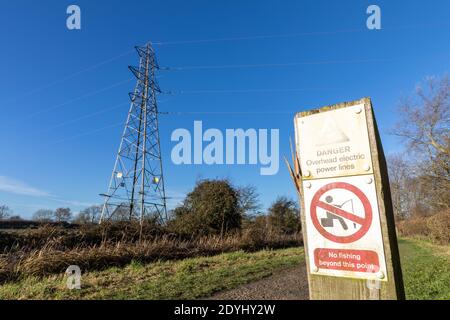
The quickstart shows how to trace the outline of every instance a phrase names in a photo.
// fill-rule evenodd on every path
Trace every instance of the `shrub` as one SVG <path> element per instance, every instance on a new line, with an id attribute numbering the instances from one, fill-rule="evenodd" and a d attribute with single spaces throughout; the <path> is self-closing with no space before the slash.
<path id="1" fill-rule="evenodd" d="M 447 210 L 440 213 L 436 214 L 432 216 L 427 219 L 427 226 L 429 230 L 429 236 L 432 241 L 442 244 L 450 244 L 450 210 Z"/>
<path id="2" fill-rule="evenodd" d="M 226 180 L 205 180 L 197 182 L 193 191 L 188 194 L 182 206 L 174 210 L 175 219 L 169 224 L 172 231 L 186 237 L 193 236 L 202 236 L 216 234 L 222 235 L 240 229 L 242 219 L 237 190 Z"/>
<path id="3" fill-rule="evenodd" d="M 399 222 L 397 226 L 400 235 L 408 237 L 418 237 L 427 238 L 430 234 L 430 230 L 427 224 L 427 218 L 423 217 L 415 217 Z"/>
<path id="4" fill-rule="evenodd" d="M 267 220 L 267 216 L 259 216 L 247 222 L 245 227 L 242 232 L 242 237 L 245 242 L 251 245 L 256 245 L 264 241 L 269 238 L 269 232 Z"/>
<path id="5" fill-rule="evenodd" d="M 298 207 L 296 202 L 292 200 L 285 197 L 279 197 L 271 206 L 268 210 L 268 217 L 270 229 L 274 232 L 285 234 L 293 234 L 299 232 L 301 229 L 299 211 Z"/>
<path id="6" fill-rule="evenodd" d="M 397 223 L 397 227 L 398 231 L 401 236 L 412 237 L 417 237 L 427 239 L 434 242 L 441 244 L 450 244 L 450 211 L 448 208 L 446 211 L 426 217 L 422 216 L 416 216 L 409 219 L 404 220 Z"/>

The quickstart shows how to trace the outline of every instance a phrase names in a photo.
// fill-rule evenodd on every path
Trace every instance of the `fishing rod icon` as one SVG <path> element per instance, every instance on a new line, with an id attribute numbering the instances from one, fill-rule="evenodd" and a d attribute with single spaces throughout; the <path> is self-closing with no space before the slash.
<path id="1" fill-rule="evenodd" d="M 334 220 L 338 220 L 344 230 L 348 230 L 348 226 L 344 219 L 341 217 L 331 212 L 327 211 L 327 217 L 325 218 L 321 218 L 321 225 L 325 228 L 335 227 L 334 226 Z M 351 203 L 352 211 L 353 213 L 354 211 L 353 202 L 353 198 L 346 201 L 339 205 L 337 204 L 333 204 L 333 197 L 328 195 L 325 199 L 326 202 L 333 206 L 338 208 L 342 208 L 346 203 Z M 355 230 L 356 228 L 356 223 L 353 223 Z"/>

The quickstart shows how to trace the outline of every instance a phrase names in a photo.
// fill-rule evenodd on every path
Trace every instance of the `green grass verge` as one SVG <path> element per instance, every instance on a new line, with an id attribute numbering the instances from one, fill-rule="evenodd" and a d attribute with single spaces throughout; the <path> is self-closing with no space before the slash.
<path id="1" fill-rule="evenodd" d="M 291 248 L 279 250 L 265 250 L 253 253 L 238 252 L 222 254 L 217 256 L 186 259 L 178 261 L 164 261 L 142 265 L 135 262 L 124 268 L 111 268 L 104 271 L 84 273 L 82 277 L 82 290 L 70 290 L 66 289 L 63 276 L 55 276 L 42 279 L 30 277 L 14 283 L 10 283 L 0 286 L 0 299 L 194 299 L 208 296 L 215 292 L 232 288 L 270 275 L 278 270 L 300 264 L 304 261 L 304 255 L 303 248 Z"/>
<path id="2" fill-rule="evenodd" d="M 450 300 L 450 246 L 438 246 L 422 240 L 399 239 L 399 245 L 406 296 L 407 300 Z"/>
<path id="3" fill-rule="evenodd" d="M 193 258 L 177 261 L 163 261 L 147 264 L 132 263 L 124 268 L 111 268 L 103 271 L 89 272 L 82 274 L 82 290 L 70 290 L 66 289 L 63 275 L 43 278 L 30 277 L 0 286 L 0 299 L 192 299 L 206 297 L 215 292 L 233 288 L 268 276 L 282 269 L 304 263 L 304 252 L 302 247 L 277 250 L 265 250 L 253 253 L 237 252 L 208 257 Z M 404 280 L 407 299 L 441 299 L 450 300 L 450 246 L 438 246 L 422 240 L 400 239 L 399 242 Z"/>

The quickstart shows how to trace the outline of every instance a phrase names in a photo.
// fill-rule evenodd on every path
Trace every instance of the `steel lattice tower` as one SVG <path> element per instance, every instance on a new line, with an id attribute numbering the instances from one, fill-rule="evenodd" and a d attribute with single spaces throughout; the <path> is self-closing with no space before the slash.
<path id="1" fill-rule="evenodd" d="M 150 43 L 142 47 L 136 47 L 140 60 L 139 67 L 128 67 L 137 79 L 137 83 L 134 92 L 130 93 L 131 104 L 110 181 L 107 193 L 102 194 L 105 198 L 99 223 L 106 220 L 134 220 L 139 219 L 141 225 L 146 217 L 156 216 L 162 221 L 167 218 L 166 199 L 165 193 L 158 124 L 158 112 L 156 95 L 161 92 L 155 77 L 155 72 L 159 69 L 154 50 Z"/>

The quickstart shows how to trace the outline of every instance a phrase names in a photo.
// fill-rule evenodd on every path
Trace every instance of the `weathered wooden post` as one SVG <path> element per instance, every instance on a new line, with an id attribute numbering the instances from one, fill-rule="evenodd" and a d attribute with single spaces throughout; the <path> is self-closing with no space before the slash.
<path id="1" fill-rule="evenodd" d="M 328 106 L 315 110 L 297 113 L 294 120 L 296 132 L 296 155 L 294 159 L 294 170 L 289 167 L 301 199 L 301 218 L 311 299 L 404 299 L 404 289 L 386 163 L 370 99 L 364 98 L 357 101 Z"/>

